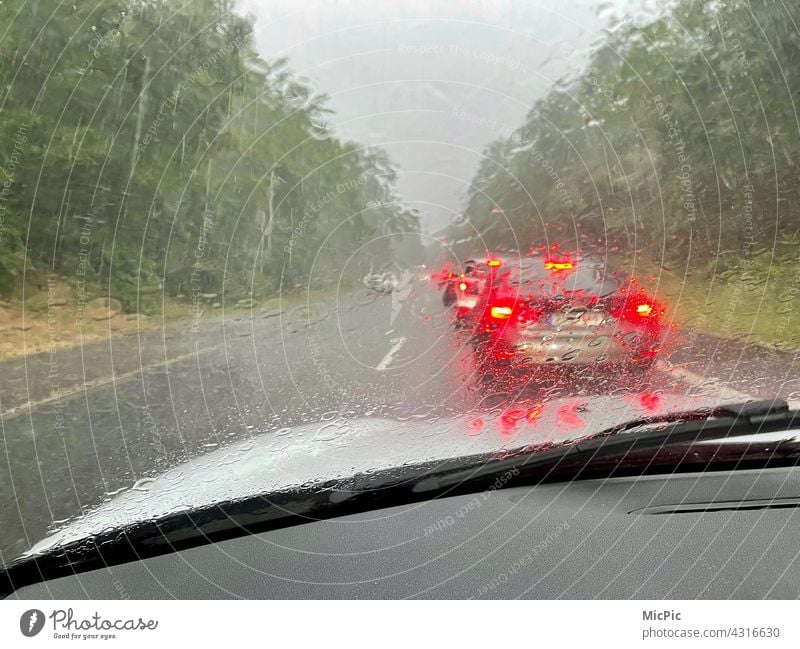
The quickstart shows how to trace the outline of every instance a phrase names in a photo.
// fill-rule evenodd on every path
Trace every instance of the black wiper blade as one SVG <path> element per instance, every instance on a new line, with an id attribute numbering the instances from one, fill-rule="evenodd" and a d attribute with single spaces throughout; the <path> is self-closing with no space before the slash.
<path id="1" fill-rule="evenodd" d="M 777 399 L 773 400 L 757 400 L 733 403 L 685 411 L 677 411 L 629 421 L 603 430 L 584 439 L 598 439 L 611 436 L 654 425 L 687 422 L 707 422 L 717 419 L 733 419 L 745 421 L 753 425 L 770 421 L 780 421 L 791 415 L 789 404 L 784 400 Z"/>
<path id="2" fill-rule="evenodd" d="M 93 537 L 57 546 L 42 554 L 24 557 L 0 569 L 0 597 L 5 597 L 18 588 L 29 584 L 165 554 L 241 536 L 301 524 L 455 495 L 549 480 L 550 473 L 563 480 L 553 469 L 570 460 L 587 463 L 595 456 L 650 448 L 657 449 L 667 444 L 783 430 L 800 425 L 800 412 L 790 410 L 784 401 L 771 401 L 727 405 L 709 410 L 678 413 L 660 419 L 652 418 L 615 427 L 575 442 L 527 448 L 525 452 L 498 459 L 496 454 L 483 454 L 409 466 L 399 473 L 396 469 L 354 476 L 347 481 L 337 480 L 221 503 L 211 503 L 195 510 L 175 513 L 156 520 L 141 521 L 125 528 L 107 530 Z M 665 430 L 631 432 L 634 427 L 661 422 L 669 424 Z M 632 434 L 614 434 L 625 431 Z"/>
<path id="3" fill-rule="evenodd" d="M 462 468 L 427 477 L 419 482 L 413 490 L 417 493 L 451 488 L 462 481 L 473 482 L 487 481 L 511 473 L 515 476 L 523 472 L 527 475 L 535 474 L 544 480 L 561 465 L 583 462 L 587 464 L 596 458 L 633 451 L 657 450 L 667 445 L 721 439 L 728 437 L 783 431 L 800 426 L 800 411 L 790 409 L 786 401 L 776 399 L 725 404 L 717 407 L 670 413 L 626 422 L 576 440 L 570 440 L 553 444 L 529 446 L 505 459 L 476 466 Z M 666 426 L 653 429 L 658 423 Z"/>
<path id="4" fill-rule="evenodd" d="M 337 479 L 229 501 L 212 503 L 192 510 L 175 512 L 156 519 L 139 521 L 121 528 L 107 529 L 93 536 L 51 547 L 43 552 L 24 556 L 5 566 L 0 567 L 0 599 L 27 585 L 129 562 L 137 561 L 239 537 L 245 534 L 255 534 L 306 523 L 429 500 L 430 494 L 414 495 L 412 486 L 424 476 L 451 466 L 462 466 L 463 461 L 478 464 L 491 461 L 492 455 L 483 454 L 409 466 L 400 475 L 395 468 L 367 474 L 358 474 L 345 481 Z"/>

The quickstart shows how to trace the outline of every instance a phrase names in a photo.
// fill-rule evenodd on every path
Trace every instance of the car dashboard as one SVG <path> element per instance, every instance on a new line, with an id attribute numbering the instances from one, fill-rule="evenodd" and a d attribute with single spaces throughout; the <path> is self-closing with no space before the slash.
<path id="1" fill-rule="evenodd" d="M 565 599 L 618 598 L 655 599 L 797 598 L 800 594 L 800 563 L 796 541 L 800 536 L 800 468 L 777 468 L 581 480 L 492 490 L 293 526 L 26 586 L 10 596 L 21 599 L 81 599 L 154 598 L 312 598 L 502 598 Z"/>

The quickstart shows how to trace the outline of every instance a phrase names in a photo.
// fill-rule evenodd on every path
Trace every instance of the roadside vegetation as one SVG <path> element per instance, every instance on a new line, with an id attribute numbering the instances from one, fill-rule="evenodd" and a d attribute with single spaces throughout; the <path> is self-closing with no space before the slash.
<path id="1" fill-rule="evenodd" d="M 394 191 L 395 169 L 382 152 L 338 139 L 329 127 L 326 99 L 290 71 L 285 60 L 264 61 L 255 51 L 250 20 L 234 12 L 229 0 L 105 0 L 65 3 L 54 0 L 7 0 L 0 4 L 0 283 L 2 345 L 17 345 L 23 320 L 37 320 L 47 310 L 48 284 L 58 284 L 58 308 L 80 314 L 94 299 L 111 299 L 123 314 L 169 317 L 207 313 L 215 308 L 260 304 L 291 292 L 332 290 L 338 283 L 352 281 L 388 257 L 394 234 L 418 231 L 418 219 L 398 201 Z M 367 255 L 352 256 L 365 241 L 374 239 Z"/>
<path id="2" fill-rule="evenodd" d="M 473 183 L 463 227 L 451 228 L 453 237 L 479 233 L 486 248 L 504 248 L 515 240 L 520 248 L 555 241 L 572 241 L 608 254 L 629 270 L 640 270 L 658 287 L 680 322 L 726 336 L 739 336 L 792 350 L 800 346 L 798 295 L 800 291 L 800 113 L 797 108 L 800 85 L 800 5 L 769 0 L 716 2 L 680 1 L 668 13 L 646 24 L 618 21 L 579 75 L 560 80 L 531 110 L 525 123 L 515 132 L 492 143 Z"/>

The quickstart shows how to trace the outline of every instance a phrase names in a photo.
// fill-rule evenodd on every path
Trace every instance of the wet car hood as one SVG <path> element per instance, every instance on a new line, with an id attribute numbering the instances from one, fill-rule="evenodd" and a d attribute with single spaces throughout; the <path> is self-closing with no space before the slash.
<path id="1" fill-rule="evenodd" d="M 554 400 L 537 410 L 519 406 L 482 415 L 435 419 L 428 415 L 403 421 L 373 417 L 333 420 L 255 434 L 251 439 L 209 452 L 171 469 L 158 477 L 141 479 L 93 510 L 57 529 L 26 552 L 24 556 L 46 552 L 60 545 L 92 537 L 98 533 L 204 506 L 348 477 L 365 472 L 394 469 L 401 473 L 404 466 L 471 455 L 510 451 L 538 443 L 569 441 L 640 418 L 718 404 L 707 400 L 688 400 L 686 395 L 661 394 L 656 398 L 644 394 L 626 398 L 599 396 Z"/>

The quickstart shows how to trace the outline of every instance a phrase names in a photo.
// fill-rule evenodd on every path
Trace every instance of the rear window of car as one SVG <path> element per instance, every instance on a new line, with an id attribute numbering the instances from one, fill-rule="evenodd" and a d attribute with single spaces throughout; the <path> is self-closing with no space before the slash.
<path id="1" fill-rule="evenodd" d="M 508 267 L 505 274 L 511 286 L 516 288 L 540 291 L 553 295 L 581 292 L 603 297 L 615 292 L 619 287 L 620 281 L 607 272 L 602 266 L 588 265 L 580 266 L 572 270 L 554 271 L 546 269 L 541 259 L 535 260 L 524 260 L 519 263 Z"/>

